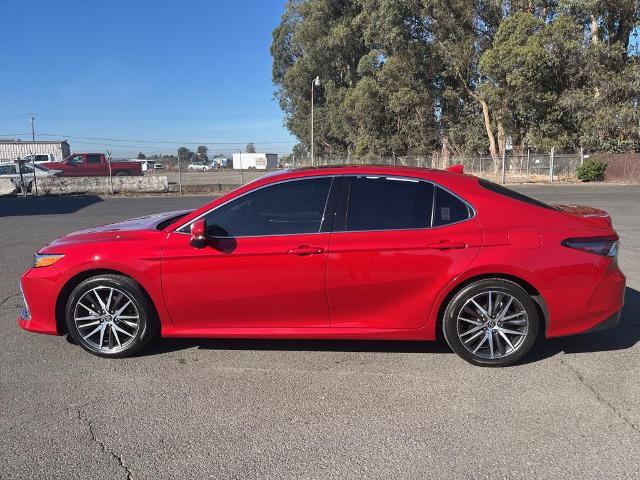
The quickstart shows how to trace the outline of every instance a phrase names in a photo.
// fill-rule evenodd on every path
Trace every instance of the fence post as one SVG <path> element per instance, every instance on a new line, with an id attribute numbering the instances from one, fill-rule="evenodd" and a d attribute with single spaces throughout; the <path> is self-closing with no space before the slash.
<path id="1" fill-rule="evenodd" d="M 502 154 L 502 184 L 505 184 L 506 182 L 506 157 L 507 153 L 506 152 L 506 148 L 504 148 Z"/>
<path id="2" fill-rule="evenodd" d="M 550 156 L 550 160 L 549 179 L 550 183 L 553 183 L 554 167 L 554 163 L 555 149 L 553 146 L 551 149 Z"/>
<path id="3" fill-rule="evenodd" d="M 112 174 L 111 152 L 112 151 L 108 150 L 107 149 L 107 155 L 109 171 L 109 178 L 110 188 L 112 196 L 114 195 L 113 181 Z"/>
<path id="4" fill-rule="evenodd" d="M 583 147 L 580 147 L 580 165 L 583 165 L 584 159 Z"/>
<path id="5" fill-rule="evenodd" d="M 177 153 L 178 173 L 179 193 L 179 195 L 182 195 L 182 177 L 181 173 L 180 156 L 180 152 L 179 148 Z"/>
<path id="6" fill-rule="evenodd" d="M 21 166 L 22 166 L 22 164 L 20 158 L 18 156 L 15 162 L 18 174 L 20 179 L 19 182 L 20 182 L 21 194 L 24 196 L 22 197 L 26 196 L 26 187 L 24 183 L 24 179 Z"/>
<path id="7" fill-rule="evenodd" d="M 33 186 L 35 189 L 35 195 L 38 196 L 37 174 L 37 170 L 35 166 L 35 155 L 32 150 L 30 150 L 31 168 L 32 166 L 33 174 Z M 32 189 L 32 195 L 33 193 L 33 187 Z"/>
<path id="8" fill-rule="evenodd" d="M 527 152 L 527 178 L 529 181 L 530 173 L 530 150 L 528 147 Z"/>

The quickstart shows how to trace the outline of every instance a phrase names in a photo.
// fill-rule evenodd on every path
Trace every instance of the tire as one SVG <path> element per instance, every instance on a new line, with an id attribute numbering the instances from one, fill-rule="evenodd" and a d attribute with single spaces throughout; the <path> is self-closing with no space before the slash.
<path id="1" fill-rule="evenodd" d="M 467 362 L 478 366 L 497 367 L 508 366 L 518 361 L 530 351 L 536 341 L 539 330 L 540 319 L 537 306 L 529 294 L 517 284 L 508 280 L 497 278 L 478 280 L 466 286 L 452 297 L 445 310 L 442 323 L 444 336 L 451 349 Z"/>
<path id="2" fill-rule="evenodd" d="M 129 172 L 127 171 L 119 171 L 114 175 L 117 176 L 129 176 Z"/>
<path id="3" fill-rule="evenodd" d="M 69 333 L 76 343 L 89 352 L 100 357 L 119 358 L 134 355 L 144 348 L 157 333 L 159 324 L 147 296 L 138 283 L 128 277 L 117 275 L 106 274 L 88 278 L 75 287 L 67 299 L 65 310 L 66 325 Z M 108 314 L 104 314 L 100 301 L 107 307 Z M 122 312 L 118 316 L 114 315 L 119 311 Z"/>

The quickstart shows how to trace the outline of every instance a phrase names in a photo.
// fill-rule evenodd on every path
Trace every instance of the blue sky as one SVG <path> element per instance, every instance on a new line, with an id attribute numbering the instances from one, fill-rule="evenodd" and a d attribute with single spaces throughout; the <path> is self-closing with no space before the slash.
<path id="1" fill-rule="evenodd" d="M 209 145 L 210 150 L 228 152 L 248 142 L 256 143 L 259 149 L 282 153 L 289 152 L 295 140 L 282 125 L 282 114 L 273 96 L 270 48 L 272 31 L 283 13 L 285 0 L 244 0 L 240 1 L 206 0 L 169 1 L 127 0 L 92 1 L 64 0 L 55 2 L 38 0 L 29 2 L 13 1 L 2 2 L 3 24 L 0 52 L 2 63 L 0 78 L 0 137 L 30 138 L 29 112 L 37 112 L 36 131 L 37 139 L 53 139 L 48 134 L 68 138 L 73 151 L 113 151 L 115 155 L 127 155 L 141 150 L 149 153 L 174 151 L 181 144 L 194 148 L 200 142 L 238 142 L 233 145 Z M 127 141 L 103 140 L 103 138 L 131 140 Z"/>

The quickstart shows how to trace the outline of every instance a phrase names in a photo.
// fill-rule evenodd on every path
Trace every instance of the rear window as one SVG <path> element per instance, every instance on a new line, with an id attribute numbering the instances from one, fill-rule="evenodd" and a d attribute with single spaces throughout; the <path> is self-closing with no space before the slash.
<path id="1" fill-rule="evenodd" d="M 410 179 L 377 177 L 357 177 L 352 179 L 351 183 L 347 210 L 346 225 L 346 231 L 355 231 L 426 228 L 430 226 L 432 212 L 433 192 L 433 184 Z"/>
<path id="2" fill-rule="evenodd" d="M 472 213 L 466 204 L 461 200 L 452 194 L 439 187 L 436 189 L 435 200 L 435 204 L 432 227 L 442 226 L 463 221 L 471 217 Z"/>
<path id="3" fill-rule="evenodd" d="M 547 209 L 557 211 L 558 209 L 554 207 L 543 202 L 518 192 L 486 180 L 482 179 L 477 179 L 480 185 L 489 190 L 504 196 L 527 203 L 533 205 Z"/>

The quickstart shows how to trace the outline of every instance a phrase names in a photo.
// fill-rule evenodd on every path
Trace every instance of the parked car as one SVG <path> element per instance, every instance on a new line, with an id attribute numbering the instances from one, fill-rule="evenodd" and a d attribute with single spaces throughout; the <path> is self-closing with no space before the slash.
<path id="1" fill-rule="evenodd" d="M 38 154 L 25 156 L 25 157 L 21 159 L 27 163 L 34 163 L 39 164 L 43 163 L 56 162 L 55 154 L 48 153 L 50 154 Z"/>
<path id="2" fill-rule="evenodd" d="M 115 176 L 142 175 L 142 164 L 138 161 L 118 161 L 112 160 L 110 163 L 102 153 L 74 153 L 61 162 L 52 162 L 46 165 L 48 168 L 57 169 L 62 171 L 61 176 L 79 176 L 83 177 L 96 176 L 109 176 L 111 168 L 111 174 Z"/>
<path id="3" fill-rule="evenodd" d="M 20 182 L 23 181 L 26 187 L 27 191 L 31 191 L 33 186 L 34 176 L 36 180 L 41 178 L 53 176 L 59 176 L 62 172 L 59 170 L 49 169 L 39 164 L 22 164 L 20 168 L 22 175 L 19 173 L 17 163 L 13 162 L 2 162 L 0 165 L 0 178 L 9 178 L 16 186 L 20 187 Z"/>
<path id="4" fill-rule="evenodd" d="M 26 304 L 17 321 L 23 329 L 47 334 L 68 334 L 85 350 L 102 357 L 123 357 L 140 351 L 158 332 L 165 337 L 229 337 L 435 340 L 440 330 L 451 348 L 464 359 L 478 366 L 504 366 L 519 360 L 534 346 L 539 334 L 547 338 L 600 330 L 615 326 L 620 317 L 626 280 L 617 263 L 618 237 L 606 212 L 588 207 L 549 205 L 487 181 L 459 173 L 403 167 L 352 166 L 293 170 L 267 175 L 193 211 L 171 212 L 84 230 L 59 238 L 37 252 L 33 266 L 20 278 Z"/>
<path id="5" fill-rule="evenodd" d="M 211 170 L 211 166 L 202 162 L 196 162 L 192 163 L 187 167 L 189 171 L 207 171 Z"/>

